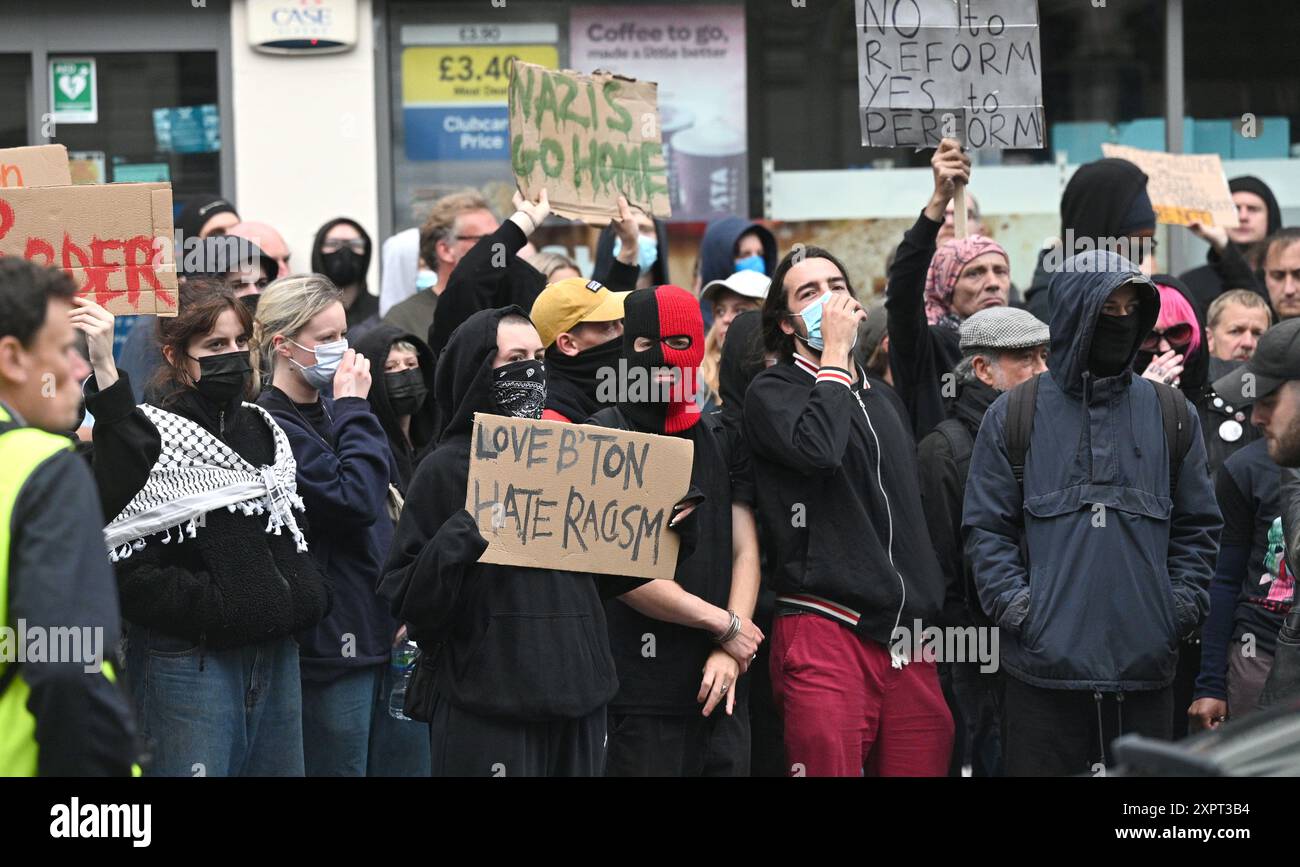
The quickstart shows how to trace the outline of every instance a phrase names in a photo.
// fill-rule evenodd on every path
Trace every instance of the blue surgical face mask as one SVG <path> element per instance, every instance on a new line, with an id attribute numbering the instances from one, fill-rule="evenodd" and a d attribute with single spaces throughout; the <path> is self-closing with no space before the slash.
<path id="1" fill-rule="evenodd" d="M 330 389 L 338 367 L 348 348 L 348 342 L 345 337 L 340 340 L 319 344 L 312 350 L 290 339 L 292 343 L 305 351 L 312 352 L 316 359 L 316 364 L 306 367 L 290 357 L 291 362 L 299 368 L 306 382 L 318 391 L 324 391 Z"/>
<path id="2" fill-rule="evenodd" d="M 753 271 L 762 274 L 766 274 L 766 261 L 762 255 L 756 254 L 735 261 L 735 271 Z"/>
<path id="3" fill-rule="evenodd" d="M 432 270 L 422 269 L 417 272 L 416 285 L 417 290 L 421 291 L 433 288 L 437 282 L 437 272 Z"/>
<path id="4" fill-rule="evenodd" d="M 644 274 L 649 272 L 658 258 L 658 249 L 657 238 L 650 236 L 638 235 L 638 265 L 641 273 Z M 616 237 L 614 243 L 612 254 L 617 257 L 622 250 L 621 239 Z"/>
<path id="5" fill-rule="evenodd" d="M 834 295 L 828 290 L 815 301 L 803 309 L 800 314 L 806 326 L 808 336 L 804 339 L 808 346 L 820 353 L 824 348 L 824 342 L 821 330 L 824 303 Z M 855 331 L 853 342 L 850 347 L 850 352 L 856 345 L 858 336 Z"/>

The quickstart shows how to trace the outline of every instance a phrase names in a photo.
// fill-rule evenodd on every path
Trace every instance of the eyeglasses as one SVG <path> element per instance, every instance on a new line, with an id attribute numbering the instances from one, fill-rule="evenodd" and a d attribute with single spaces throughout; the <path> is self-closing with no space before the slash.
<path id="1" fill-rule="evenodd" d="M 346 246 L 351 250 L 358 255 L 364 255 L 366 248 L 365 240 L 358 238 L 354 239 L 327 239 L 322 243 L 321 250 L 324 253 L 331 253 L 336 252 Z"/>
<path id="2" fill-rule="evenodd" d="M 1169 327 L 1162 332 L 1153 330 L 1144 340 L 1141 348 L 1146 351 L 1157 351 L 1162 339 L 1171 346 L 1182 346 L 1190 343 L 1193 333 L 1193 327 L 1187 323 L 1177 323 Z"/>

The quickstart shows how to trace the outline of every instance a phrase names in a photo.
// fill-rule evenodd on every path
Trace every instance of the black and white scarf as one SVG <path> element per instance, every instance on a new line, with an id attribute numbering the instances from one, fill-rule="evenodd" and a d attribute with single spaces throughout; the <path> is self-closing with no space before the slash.
<path id="1" fill-rule="evenodd" d="M 243 406 L 260 414 L 272 432 L 275 451 L 273 466 L 254 467 L 232 449 L 193 421 L 145 403 L 140 407 L 158 430 L 161 440 L 161 452 L 144 486 L 104 531 L 111 560 L 115 562 L 144 547 L 146 536 L 166 532 L 163 544 L 171 543 L 173 531 L 178 543 L 196 535 L 206 513 L 222 507 L 233 513 L 237 508 L 246 515 L 269 514 L 266 532 L 278 534 L 287 526 L 302 553 L 309 548 L 291 510 L 306 510 L 296 490 L 296 463 L 287 437 L 267 411 L 254 404 L 243 402 Z"/>

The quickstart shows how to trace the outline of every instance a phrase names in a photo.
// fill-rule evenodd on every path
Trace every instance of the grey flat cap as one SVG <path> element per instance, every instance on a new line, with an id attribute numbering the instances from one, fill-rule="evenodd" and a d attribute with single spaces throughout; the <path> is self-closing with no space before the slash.
<path id="1" fill-rule="evenodd" d="M 981 310 L 964 320 L 960 326 L 960 348 L 963 354 L 973 349 L 1022 349 L 1046 344 L 1049 340 L 1049 327 L 1027 311 L 1007 306 L 998 306 Z"/>

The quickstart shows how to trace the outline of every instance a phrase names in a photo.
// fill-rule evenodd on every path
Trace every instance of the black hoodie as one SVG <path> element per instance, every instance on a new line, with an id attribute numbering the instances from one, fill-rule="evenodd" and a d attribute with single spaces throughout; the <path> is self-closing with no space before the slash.
<path id="1" fill-rule="evenodd" d="M 498 322 L 507 313 L 525 314 L 518 306 L 477 311 L 455 329 L 439 359 L 435 379 L 435 399 L 444 412 L 436 447 L 417 467 L 379 589 L 397 617 L 410 625 L 412 635 L 428 653 L 440 644 L 435 689 L 454 706 L 474 714 L 524 721 L 579 719 L 606 704 L 618 689 L 600 594 L 618 582 L 584 573 L 477 563 L 487 545 L 470 514 L 464 509 L 474 412 L 497 412 L 490 385 Z"/>
<path id="2" fill-rule="evenodd" d="M 314 273 L 326 275 L 324 256 L 321 249 L 327 235 L 336 225 L 345 224 L 350 226 L 358 232 L 365 244 L 366 249 L 361 258 L 360 268 L 359 291 L 352 305 L 346 311 L 347 328 L 352 329 L 369 319 L 378 316 L 379 303 L 378 298 L 369 293 L 366 279 L 373 252 L 373 244 L 370 236 L 359 223 L 349 218 L 340 217 L 329 221 L 320 227 L 313 242 L 311 256 L 311 268 Z"/>
<path id="3" fill-rule="evenodd" d="M 425 447 L 432 442 L 436 417 L 436 408 L 434 400 L 434 362 L 432 353 L 423 340 L 397 327 L 382 323 L 369 330 L 352 348 L 371 361 L 372 383 L 368 396 L 371 410 L 379 420 L 388 439 L 399 476 L 394 482 L 402 493 L 406 492 L 417 462 Z M 420 408 L 410 417 L 409 443 L 398 422 L 398 417 L 389 399 L 387 382 L 383 369 L 392 345 L 399 341 L 405 341 L 415 347 L 428 395 Z"/>
<path id="4" fill-rule="evenodd" d="M 626 265 L 614 257 L 613 250 L 616 234 L 612 223 L 603 229 L 597 241 L 592 278 L 615 292 L 631 291 L 637 288 L 636 284 L 640 276 L 640 270 L 638 264 Z M 669 284 L 668 261 L 669 240 L 666 223 L 657 219 L 653 220 L 658 248 L 658 256 L 650 272 L 652 286 Z"/>
<path id="5" fill-rule="evenodd" d="M 1207 252 L 1207 263 L 1184 273 L 1181 278 L 1201 307 L 1206 309 L 1222 292 L 1235 288 L 1250 289 L 1265 295 L 1263 280 L 1256 274 L 1246 256 L 1258 245 L 1240 245 L 1230 242 L 1221 255 L 1211 247 Z M 1264 201 L 1267 212 L 1267 239 L 1282 227 L 1281 210 L 1271 189 L 1261 180 L 1253 176 L 1240 176 L 1229 180 L 1230 193 L 1247 192 L 1255 194 Z"/>

